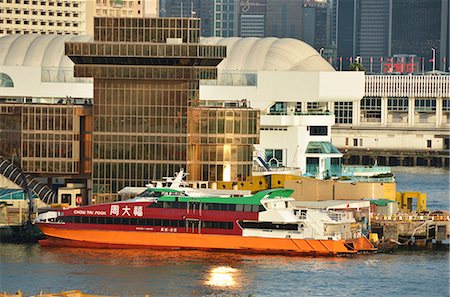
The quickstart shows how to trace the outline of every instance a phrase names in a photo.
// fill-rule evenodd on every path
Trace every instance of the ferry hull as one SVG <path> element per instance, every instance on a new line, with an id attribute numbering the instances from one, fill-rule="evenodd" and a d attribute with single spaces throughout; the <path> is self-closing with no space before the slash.
<path id="1" fill-rule="evenodd" d="M 64 229 L 63 226 L 53 226 L 50 224 L 37 224 L 42 232 L 47 236 L 46 240 L 39 242 L 43 245 L 58 246 L 87 247 L 100 248 L 144 248 L 167 249 L 188 249 L 211 250 L 231 250 L 243 252 L 277 254 L 313 255 L 320 256 L 334 256 L 339 255 L 354 254 L 360 251 L 356 248 L 357 244 L 350 245 L 344 240 L 323 240 L 280 238 L 247 237 L 232 235 L 212 235 L 189 233 L 174 233 L 108 230 L 75 229 Z"/>

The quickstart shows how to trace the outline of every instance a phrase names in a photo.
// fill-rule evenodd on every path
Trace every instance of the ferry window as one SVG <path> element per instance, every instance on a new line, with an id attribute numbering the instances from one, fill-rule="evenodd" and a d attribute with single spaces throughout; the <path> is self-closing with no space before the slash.
<path id="1" fill-rule="evenodd" d="M 156 226 L 160 226 L 161 224 L 161 220 L 159 219 L 154 219 L 153 225 Z"/>
<path id="2" fill-rule="evenodd" d="M 265 211 L 265 209 L 263 205 L 259 205 L 259 211 Z"/>
<path id="3" fill-rule="evenodd" d="M 89 224 L 97 224 L 97 218 L 95 217 L 87 217 L 87 220 Z"/>
<path id="4" fill-rule="evenodd" d="M 252 205 L 244 205 L 244 211 L 247 212 L 251 212 L 252 210 Z"/>
<path id="5" fill-rule="evenodd" d="M 114 224 L 114 219 L 112 218 L 107 217 L 109 218 L 105 218 L 105 224 Z"/>
<path id="6" fill-rule="evenodd" d="M 122 224 L 125 225 L 129 225 L 130 223 L 130 219 L 128 218 L 123 218 L 122 220 Z"/>
<path id="7" fill-rule="evenodd" d="M 71 202 L 70 203 L 71 198 L 71 194 L 62 194 L 61 199 L 61 203 L 66 203 L 70 204 Z"/>
<path id="8" fill-rule="evenodd" d="M 153 202 L 155 203 L 151 203 L 148 207 L 149 208 L 163 208 L 163 203 L 161 202 L 157 203 L 159 202 Z"/>
<path id="9" fill-rule="evenodd" d="M 74 219 L 74 223 L 81 223 L 81 217 L 77 216 L 75 216 Z"/>
<path id="10" fill-rule="evenodd" d="M 130 225 L 138 225 L 138 219 L 135 218 L 131 218 L 130 221 Z"/>
<path id="11" fill-rule="evenodd" d="M 252 205 L 252 212 L 259 212 L 259 205 Z"/>
<path id="12" fill-rule="evenodd" d="M 236 211 L 241 212 L 244 210 L 244 205 L 241 204 L 237 204 L 236 207 Z"/>
<path id="13" fill-rule="evenodd" d="M 101 217 L 97 217 L 97 224 L 105 224 L 105 219 L 107 218 Z"/>
<path id="14" fill-rule="evenodd" d="M 169 221 L 170 220 L 162 220 L 162 224 L 160 225 L 165 226 L 170 226 Z"/>
<path id="15" fill-rule="evenodd" d="M 178 222 L 178 227 L 185 227 L 186 225 L 186 221 L 180 220 Z"/>
<path id="16" fill-rule="evenodd" d="M 122 224 L 122 218 L 114 218 L 113 220 L 113 224 Z"/>

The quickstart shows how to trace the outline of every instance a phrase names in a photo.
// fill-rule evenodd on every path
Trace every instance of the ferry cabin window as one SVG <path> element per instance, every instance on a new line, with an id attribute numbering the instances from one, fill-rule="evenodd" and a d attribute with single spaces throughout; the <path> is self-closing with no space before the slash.
<path id="1" fill-rule="evenodd" d="M 206 228 L 221 229 L 233 229 L 233 222 L 223 222 L 207 221 L 203 221 L 202 224 L 202 228 Z"/>
<path id="2" fill-rule="evenodd" d="M 187 203 L 186 202 L 170 201 L 158 201 L 160 202 L 155 202 L 149 205 L 148 208 L 169 208 L 182 209 L 186 209 L 187 205 Z"/>
<path id="3" fill-rule="evenodd" d="M 61 222 L 77 223 L 88 224 L 105 224 L 124 225 L 147 226 L 154 226 L 177 227 L 185 227 L 186 223 L 185 220 L 172 220 L 150 219 L 126 218 L 103 217 L 73 216 L 64 216 L 57 219 Z"/>

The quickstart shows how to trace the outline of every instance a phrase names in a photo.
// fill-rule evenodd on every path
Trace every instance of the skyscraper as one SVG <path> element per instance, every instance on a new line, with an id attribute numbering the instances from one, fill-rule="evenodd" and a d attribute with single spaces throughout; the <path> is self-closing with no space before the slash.
<path id="1" fill-rule="evenodd" d="M 332 43 L 336 44 L 338 57 L 343 57 L 344 61 L 354 60 L 359 56 L 367 69 L 370 60 L 384 59 L 393 56 L 411 57 L 416 56 L 422 61 L 424 70 L 431 70 L 432 48 L 436 50 L 436 66 L 444 67 L 444 63 L 448 58 L 449 0 L 333 0 L 333 14 L 331 28 Z M 379 72 L 380 63 L 373 63 L 373 72 Z"/>
<path id="2" fill-rule="evenodd" d="M 201 36 L 208 37 L 214 36 L 221 37 L 230 37 L 238 35 L 237 24 L 237 0 L 160 0 L 160 17 L 196 17 L 201 19 Z"/>
<path id="3" fill-rule="evenodd" d="M 244 37 L 264 37 L 265 29 L 266 7 L 266 0 L 243 0 L 239 2 L 239 36 Z"/>
<path id="4" fill-rule="evenodd" d="M 435 48 L 437 54 L 436 59 L 439 60 L 440 54 L 441 32 L 441 17 L 446 10 L 441 11 L 443 3 L 449 0 L 394 0 L 392 10 L 392 54 L 414 54 L 420 57 L 424 57 L 425 70 L 431 70 L 433 64 L 428 61 L 432 58 L 432 48 Z"/>
<path id="5" fill-rule="evenodd" d="M 265 36 L 268 37 L 291 38 L 302 39 L 303 31 L 303 0 L 266 0 L 267 9 L 266 7 L 265 32 Z"/>
<path id="6" fill-rule="evenodd" d="M 441 26 L 441 42 L 440 49 L 441 57 L 443 57 L 440 62 L 440 69 L 444 71 L 444 70 L 450 72 L 450 60 L 449 62 L 450 56 L 450 0 L 443 0 L 442 3 Z"/>
<path id="7" fill-rule="evenodd" d="M 329 3 L 325 1 L 326 2 L 312 2 L 307 4 L 305 3 L 304 11 L 303 28 L 303 40 L 312 46 L 317 50 L 320 51 L 321 48 L 331 48 L 330 37 L 330 8 Z"/>

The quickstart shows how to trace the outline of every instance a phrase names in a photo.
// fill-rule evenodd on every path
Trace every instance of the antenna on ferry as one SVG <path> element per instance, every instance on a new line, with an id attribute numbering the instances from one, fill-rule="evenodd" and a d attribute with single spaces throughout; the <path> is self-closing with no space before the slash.
<path id="1" fill-rule="evenodd" d="M 169 182 L 171 182 L 170 188 L 178 188 L 182 185 L 183 181 L 183 179 L 187 174 L 184 173 L 184 169 L 182 167 L 180 170 L 176 175 L 175 179 L 169 178 L 166 180 Z"/>

